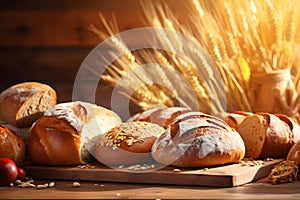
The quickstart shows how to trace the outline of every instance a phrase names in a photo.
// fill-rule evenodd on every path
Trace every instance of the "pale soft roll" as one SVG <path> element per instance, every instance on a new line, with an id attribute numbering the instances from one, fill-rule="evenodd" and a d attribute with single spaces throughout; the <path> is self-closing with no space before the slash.
<path id="1" fill-rule="evenodd" d="M 110 129 L 121 123 L 120 117 L 112 111 L 94 104 L 78 101 L 76 102 L 70 102 L 58 104 L 55 106 L 47 110 L 41 118 L 32 126 L 30 136 L 28 142 L 28 154 L 30 159 L 34 164 L 53 165 L 71 165 L 82 164 L 91 161 L 91 154 L 94 154 L 94 150 L 97 138 Z"/>

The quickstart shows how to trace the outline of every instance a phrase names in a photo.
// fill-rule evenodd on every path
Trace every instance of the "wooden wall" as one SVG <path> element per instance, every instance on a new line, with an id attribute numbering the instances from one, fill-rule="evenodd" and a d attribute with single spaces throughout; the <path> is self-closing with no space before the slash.
<path id="1" fill-rule="evenodd" d="M 37 81 L 47 83 L 56 89 L 58 93 L 59 101 L 62 102 L 71 100 L 73 83 L 78 69 L 83 60 L 94 47 L 101 42 L 99 38 L 86 29 L 91 23 L 102 29 L 103 27 L 98 17 L 100 11 L 109 21 L 114 13 L 121 31 L 143 26 L 142 20 L 144 16 L 139 0 L 54 0 L 50 1 L 36 0 L 2 0 L 0 8 L 0 63 L 1 68 L 0 91 L 16 83 L 27 81 Z M 106 86 L 102 86 L 98 103 L 103 105 L 109 107 L 108 97 L 110 92 L 110 88 Z M 168 0 L 169 5 L 180 7 L 177 0 Z"/>

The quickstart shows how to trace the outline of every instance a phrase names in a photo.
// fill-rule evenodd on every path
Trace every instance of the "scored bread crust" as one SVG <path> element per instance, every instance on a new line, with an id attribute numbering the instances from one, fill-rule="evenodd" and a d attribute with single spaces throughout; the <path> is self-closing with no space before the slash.
<path id="1" fill-rule="evenodd" d="M 274 158 L 285 158 L 289 150 L 296 141 L 300 139 L 299 125 L 298 125 L 286 116 L 282 115 L 275 115 L 267 113 L 258 113 L 247 117 L 241 124 L 238 129 L 238 131 L 243 139 L 246 147 L 246 152 L 245 157 L 250 157 L 254 159 L 271 157 Z"/>
<path id="2" fill-rule="evenodd" d="M 26 82 L 14 85 L 1 92 L 0 97 L 0 118 L 9 123 L 17 127 L 31 127 L 32 123 L 42 116 L 44 111 L 53 106 L 57 104 L 57 95 L 54 89 L 49 86 L 48 85 L 36 82 Z"/>
<path id="3" fill-rule="evenodd" d="M 242 139 L 238 133 L 234 129 L 230 127 L 223 121 L 215 117 L 198 112 L 188 112 L 177 117 L 168 127 L 165 133 L 157 139 L 152 148 L 152 155 L 155 160 L 161 164 L 182 167 L 204 167 L 236 162 L 240 161 L 244 157 L 245 147 Z"/>
<path id="4" fill-rule="evenodd" d="M 91 157 L 94 153 L 97 138 L 113 127 L 121 123 L 120 117 L 112 111 L 94 104 L 78 101 L 76 102 L 70 102 L 58 104 L 55 106 L 47 110 L 41 118 L 32 126 L 30 135 L 28 141 L 28 156 L 32 163 L 44 165 L 72 165 L 83 164 L 91 161 Z"/>
<path id="5" fill-rule="evenodd" d="M 138 121 L 144 121 L 156 124 L 164 128 L 168 128 L 167 127 L 172 121 L 173 120 L 182 113 L 189 111 L 187 108 L 181 107 L 169 107 L 165 108 L 159 107 L 153 107 L 153 108 L 136 114 L 127 120 L 127 122 Z"/>
<path id="6" fill-rule="evenodd" d="M 111 166 L 125 165 L 144 164 L 149 163 L 153 160 L 151 154 L 151 149 L 153 144 L 160 135 L 164 132 L 163 128 L 156 124 L 145 122 L 136 121 L 134 122 L 129 122 L 123 123 L 113 128 L 107 132 L 101 137 L 97 143 L 96 150 L 96 157 L 98 161 L 106 165 Z"/>
<path id="7" fill-rule="evenodd" d="M 22 139 L 8 128 L 1 125 L 0 126 L 0 157 L 4 157 L 12 159 L 18 166 L 21 166 L 23 163 L 25 159 L 25 145 Z"/>

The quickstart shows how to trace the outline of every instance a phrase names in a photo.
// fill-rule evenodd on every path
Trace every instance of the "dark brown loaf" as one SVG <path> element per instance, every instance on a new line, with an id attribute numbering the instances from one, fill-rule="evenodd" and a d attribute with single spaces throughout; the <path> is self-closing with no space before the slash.
<path id="1" fill-rule="evenodd" d="M 13 132 L 7 128 L 1 125 L 0 126 L 0 157 L 4 157 L 12 159 L 18 166 L 21 166 L 22 165 L 24 160 L 25 160 L 25 146 L 23 140 Z"/>
<path id="2" fill-rule="evenodd" d="M 238 162 L 244 157 L 245 147 L 242 139 L 238 133 L 234 129 L 230 127 L 223 121 L 218 118 L 198 112 L 188 112 L 177 117 L 168 127 L 166 131 L 154 144 L 152 148 L 152 156 L 156 161 L 165 165 L 168 165 L 180 167 L 204 167 L 229 163 Z"/>
<path id="3" fill-rule="evenodd" d="M 179 107 L 170 107 L 166 108 L 158 107 L 153 107 L 153 108 L 136 114 L 129 119 L 128 118 L 128 122 L 135 121 L 144 121 L 149 122 L 160 125 L 161 127 L 165 128 L 178 116 L 183 113 L 188 111 L 188 109 L 187 108 Z"/>
<path id="4" fill-rule="evenodd" d="M 79 101 L 77 102 L 71 102 L 58 104 L 45 112 L 43 117 L 42 117 L 32 126 L 30 136 L 28 140 L 28 154 L 30 159 L 34 164 L 49 165 L 72 165 L 83 164 L 91 161 L 91 154 L 94 154 L 94 147 L 99 136 L 115 126 L 121 123 L 120 117 L 114 112 L 94 104 Z"/>
<path id="5" fill-rule="evenodd" d="M 138 121 L 134 122 L 129 122 L 121 124 L 113 128 L 104 134 L 98 142 L 96 149 L 96 156 L 97 160 L 106 165 L 111 166 L 129 165 L 151 163 L 149 162 L 153 161 L 151 154 L 151 149 L 153 144 L 156 140 L 164 131 L 164 129 L 156 124 L 154 124 L 147 122 L 141 122 Z"/>
<path id="6" fill-rule="evenodd" d="M 243 139 L 246 147 L 246 152 L 245 157 L 250 157 L 255 159 L 260 158 L 265 158 L 269 157 L 276 158 L 285 158 L 289 150 L 296 141 L 300 139 L 300 129 L 299 125 L 285 115 L 275 115 L 267 113 L 257 113 L 244 119 L 244 120 L 239 127 L 238 131 Z"/>
<path id="7" fill-rule="evenodd" d="M 10 87 L 0 93 L 0 118 L 6 122 L 14 126 L 19 127 L 31 127 L 32 123 L 42 116 L 44 111 L 53 106 L 57 104 L 57 96 L 55 91 L 48 85 L 36 82 L 25 82 Z"/>

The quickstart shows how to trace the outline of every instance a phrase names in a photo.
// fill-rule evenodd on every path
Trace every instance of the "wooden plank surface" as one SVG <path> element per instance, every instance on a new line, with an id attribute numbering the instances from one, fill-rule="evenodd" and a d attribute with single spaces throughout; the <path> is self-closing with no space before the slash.
<path id="1" fill-rule="evenodd" d="M 270 172 L 274 165 L 275 165 L 282 160 L 274 160 L 272 161 L 266 161 L 264 165 L 250 166 L 242 166 L 239 164 L 234 164 L 210 168 L 206 170 L 202 169 L 186 169 L 174 170 L 174 168 L 168 167 L 161 169 L 153 170 L 146 172 L 123 169 L 114 169 L 99 165 L 94 168 L 63 167 L 51 166 L 30 166 L 24 167 L 30 177 L 37 179 L 66 180 L 70 180 L 98 181 L 117 182 L 136 183 L 159 184 L 189 185 L 200 186 L 230 187 L 242 185 L 266 177 Z"/>

